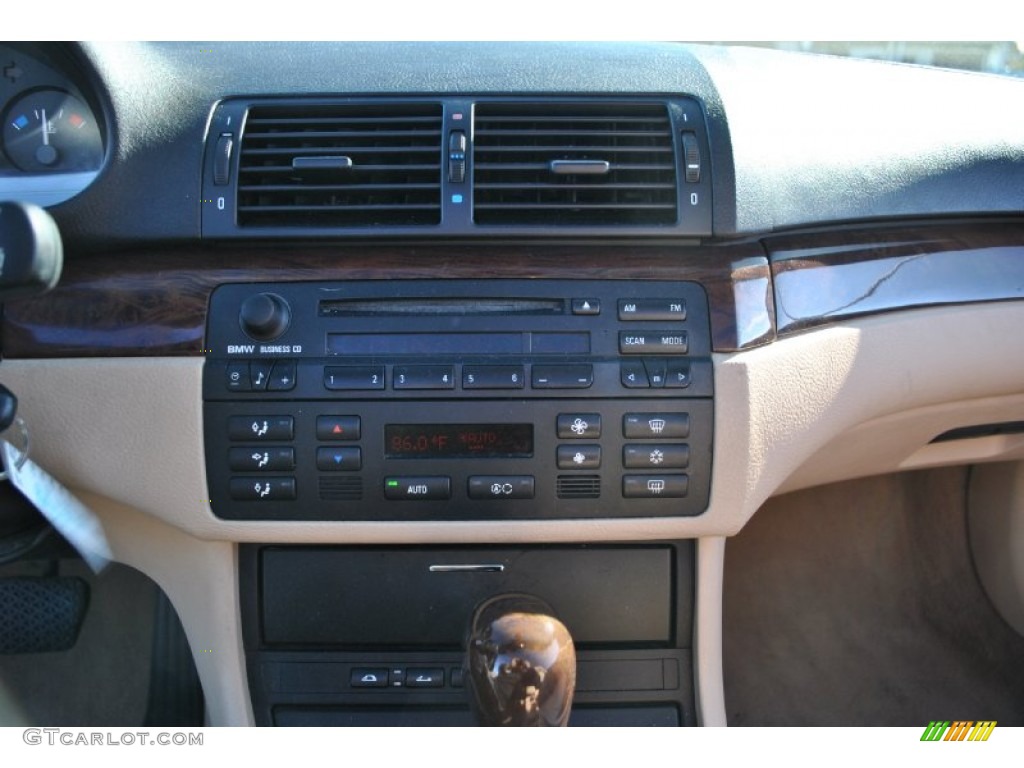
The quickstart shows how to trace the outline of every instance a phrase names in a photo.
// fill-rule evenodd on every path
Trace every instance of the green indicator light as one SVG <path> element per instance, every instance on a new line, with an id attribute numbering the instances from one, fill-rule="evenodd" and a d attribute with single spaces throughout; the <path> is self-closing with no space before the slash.
<path id="1" fill-rule="evenodd" d="M 387 481 L 387 486 L 390 487 L 396 487 L 399 485 L 398 481 L 394 480 L 391 480 Z"/>

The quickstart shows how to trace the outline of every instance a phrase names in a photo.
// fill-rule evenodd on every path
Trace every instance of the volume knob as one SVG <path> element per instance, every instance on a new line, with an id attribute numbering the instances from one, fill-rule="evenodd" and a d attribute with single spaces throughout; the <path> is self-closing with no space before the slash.
<path id="1" fill-rule="evenodd" d="M 291 315 L 289 304 L 278 295 L 269 293 L 261 293 L 250 296 L 243 301 L 239 315 L 240 326 L 247 335 L 258 341 L 267 341 L 277 338 L 286 331 L 290 323 Z"/>

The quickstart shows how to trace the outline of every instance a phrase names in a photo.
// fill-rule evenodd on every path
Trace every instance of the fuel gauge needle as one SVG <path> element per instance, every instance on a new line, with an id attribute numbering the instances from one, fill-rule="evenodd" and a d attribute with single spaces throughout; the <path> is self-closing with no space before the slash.
<path id="1" fill-rule="evenodd" d="M 37 148 L 35 155 L 36 159 L 41 165 L 47 166 L 51 166 L 58 160 L 58 153 L 55 147 L 50 145 L 49 138 L 51 131 L 48 121 L 45 107 L 41 112 L 43 144 Z"/>

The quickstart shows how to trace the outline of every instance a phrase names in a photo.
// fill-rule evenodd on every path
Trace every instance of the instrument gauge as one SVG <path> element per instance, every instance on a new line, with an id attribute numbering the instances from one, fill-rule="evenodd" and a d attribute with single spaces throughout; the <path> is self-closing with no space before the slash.
<path id="1" fill-rule="evenodd" d="M 66 92 L 54 89 L 41 89 L 26 93 L 13 102 L 4 116 L 2 136 L 3 150 L 10 162 L 23 171 L 33 173 L 63 173 L 97 171 L 103 160 L 103 144 L 99 126 L 90 108 L 80 99 Z"/>

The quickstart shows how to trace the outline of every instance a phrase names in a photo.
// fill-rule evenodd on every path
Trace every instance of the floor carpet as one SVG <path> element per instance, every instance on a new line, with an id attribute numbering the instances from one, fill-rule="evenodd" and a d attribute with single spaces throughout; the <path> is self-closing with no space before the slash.
<path id="1" fill-rule="evenodd" d="M 966 470 L 957 468 L 916 472 L 857 480 L 794 493 L 770 500 L 726 547 L 724 605 L 724 659 L 727 714 L 730 725 L 790 725 L 925 726 L 931 720 L 996 720 L 1002 725 L 1024 725 L 1024 639 L 999 618 L 978 582 L 968 547 L 965 513 Z"/>

